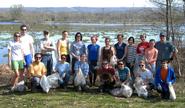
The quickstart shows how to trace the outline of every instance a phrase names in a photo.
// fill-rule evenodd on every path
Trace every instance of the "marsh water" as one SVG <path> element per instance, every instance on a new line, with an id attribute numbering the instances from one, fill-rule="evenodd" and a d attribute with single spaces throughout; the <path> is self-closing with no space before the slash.
<path id="1" fill-rule="evenodd" d="M 160 32 L 165 30 L 165 28 L 161 26 L 160 28 L 158 27 L 154 27 L 150 25 L 136 24 L 138 25 L 132 25 L 132 27 L 129 25 L 128 24 L 127 27 L 130 26 L 130 28 L 129 29 L 125 29 L 126 28 L 125 25 L 121 24 L 88 24 L 80 23 L 82 24 L 77 23 L 73 23 L 68 25 L 72 26 L 70 27 L 70 31 L 72 31 L 73 32 L 69 32 L 69 37 L 68 37 L 70 42 L 74 41 L 74 37 L 76 32 L 77 32 L 81 30 L 78 28 L 83 28 L 81 27 L 88 29 L 88 32 L 84 32 L 80 32 L 83 34 L 83 41 L 84 41 L 86 45 L 90 44 L 90 37 L 95 34 L 98 35 L 98 41 L 97 43 L 101 45 L 99 46 L 103 46 L 104 44 L 104 37 L 110 37 L 111 39 L 111 44 L 115 44 L 117 41 L 116 37 L 118 33 L 122 33 L 124 36 L 124 42 L 127 43 L 127 39 L 131 36 L 135 37 L 138 42 L 139 40 L 139 35 L 145 33 L 147 36 L 146 40 L 155 39 L 157 42 L 159 39 L 159 34 Z M 6 31 L 1 31 L 0 34 L 0 64 L 5 63 L 7 63 L 7 52 L 8 54 L 7 46 L 8 42 L 14 38 L 11 37 L 13 37 L 11 33 L 10 34 L 8 30 Z M 41 38 L 43 38 L 42 31 L 38 32 L 32 31 L 30 31 L 27 33 L 34 37 L 35 43 L 36 44 L 34 44 L 36 52 L 39 52 L 39 48 L 37 43 L 38 43 Z M 50 37 L 53 42 L 56 43 L 59 38 L 60 40 L 61 36 L 61 32 L 63 31 L 56 31 L 52 32 Z M 0 25 L 7 24 L 12 24 L 7 22 L 8 23 L 0 23 Z M 181 29 L 185 31 L 185 26 L 184 25 Z M 92 30 L 94 32 L 89 32 Z M 96 28 L 96 30 L 92 29 L 95 28 Z M 55 60 L 55 55 L 54 58 Z M 55 53 L 54 51 L 53 53 Z"/>

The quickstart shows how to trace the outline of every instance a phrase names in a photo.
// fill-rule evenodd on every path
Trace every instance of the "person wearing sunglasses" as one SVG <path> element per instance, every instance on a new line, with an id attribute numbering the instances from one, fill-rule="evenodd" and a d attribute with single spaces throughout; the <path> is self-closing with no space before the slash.
<path id="1" fill-rule="evenodd" d="M 34 42 L 33 37 L 31 36 L 27 33 L 28 29 L 27 25 L 24 24 L 20 26 L 21 33 L 20 31 L 21 35 L 21 36 L 20 40 L 22 44 L 24 53 L 24 61 L 25 59 L 24 72 L 26 76 L 28 72 L 28 68 L 34 59 L 34 53 L 35 53 L 33 44 Z"/>
<path id="2" fill-rule="evenodd" d="M 18 82 L 20 77 L 20 79 L 23 79 L 23 74 L 24 64 L 24 60 L 23 47 L 20 41 L 20 36 L 21 36 L 19 32 L 15 32 L 14 35 L 14 40 L 9 42 L 8 47 L 8 61 L 9 67 L 10 67 L 14 70 L 15 74 L 13 78 L 12 79 L 11 83 L 12 85 L 11 89 L 12 91 Z"/>
<path id="3" fill-rule="evenodd" d="M 66 59 L 67 59 L 65 54 L 63 54 L 63 56 L 62 54 L 59 62 L 58 62 L 55 68 L 55 71 L 59 73 L 60 77 L 64 80 L 63 81 L 59 81 L 59 83 L 61 86 L 62 87 L 65 89 L 66 89 L 70 78 L 70 70 L 71 72 L 70 67 L 70 65 L 67 61 L 66 63 Z"/>
<path id="4" fill-rule="evenodd" d="M 36 92 L 34 91 L 41 90 L 42 90 L 40 86 L 40 80 L 43 75 L 46 75 L 47 71 L 46 67 L 45 67 L 44 63 L 41 62 L 42 54 L 40 53 L 35 53 L 34 57 L 35 61 L 30 65 L 29 70 L 29 76 L 31 80 L 31 91 Z"/>
<path id="5" fill-rule="evenodd" d="M 126 65 L 124 61 L 121 60 L 117 62 L 118 67 L 117 65 L 118 69 L 117 67 L 118 77 L 118 78 L 120 82 L 126 84 L 130 84 L 130 83 L 132 79 L 131 80 L 130 70 L 127 66 L 126 68 Z"/>
<path id="6" fill-rule="evenodd" d="M 115 83 L 117 79 L 115 74 L 115 70 L 111 64 L 107 61 L 103 61 L 101 67 L 97 70 L 98 74 L 98 75 L 100 78 L 100 82 L 99 91 L 102 92 L 108 92 L 114 88 Z"/>
<path id="7" fill-rule="evenodd" d="M 147 89 L 149 93 L 150 93 L 150 92 L 154 87 L 154 80 L 152 72 L 148 69 L 146 67 L 144 59 L 143 61 L 142 59 L 139 63 L 139 68 L 136 74 L 136 77 L 141 77 L 142 81 L 143 80 L 145 86 L 146 84 L 147 88 Z"/>

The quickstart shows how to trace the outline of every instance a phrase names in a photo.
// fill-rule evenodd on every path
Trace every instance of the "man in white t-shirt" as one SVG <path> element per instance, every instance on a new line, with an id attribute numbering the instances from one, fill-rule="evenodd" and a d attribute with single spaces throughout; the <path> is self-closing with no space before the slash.
<path id="1" fill-rule="evenodd" d="M 27 70 L 30 65 L 34 59 L 33 60 L 34 55 L 33 57 L 34 53 L 34 49 L 33 45 L 34 41 L 32 37 L 33 36 L 28 35 L 27 32 L 28 27 L 26 25 L 22 25 L 20 26 L 21 34 L 21 38 L 20 38 L 23 48 L 25 63 L 25 70 L 24 70 L 27 74 Z"/>

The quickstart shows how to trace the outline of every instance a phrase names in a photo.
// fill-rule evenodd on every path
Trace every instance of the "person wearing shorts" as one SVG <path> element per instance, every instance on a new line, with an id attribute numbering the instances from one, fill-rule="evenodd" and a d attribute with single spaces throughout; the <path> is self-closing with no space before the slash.
<path id="1" fill-rule="evenodd" d="M 8 63 L 9 65 L 15 73 L 14 77 L 13 77 L 11 82 L 12 84 L 12 90 L 15 87 L 19 80 L 19 76 L 23 76 L 24 62 L 24 58 L 22 45 L 20 41 L 20 35 L 17 31 L 15 34 L 14 32 L 14 40 L 9 42 L 8 47 Z"/>

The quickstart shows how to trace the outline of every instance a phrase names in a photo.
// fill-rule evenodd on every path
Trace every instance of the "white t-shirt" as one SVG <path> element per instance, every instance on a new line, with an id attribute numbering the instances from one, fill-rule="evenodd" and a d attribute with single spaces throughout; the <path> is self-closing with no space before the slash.
<path id="1" fill-rule="evenodd" d="M 8 45 L 8 49 L 11 50 L 11 59 L 14 60 L 23 60 L 24 59 L 23 56 L 23 51 L 22 53 L 23 48 L 21 43 L 19 42 L 14 41 L 10 41 Z"/>
<path id="2" fill-rule="evenodd" d="M 31 38 L 33 37 L 27 34 L 26 34 L 20 38 L 21 42 L 23 46 L 23 51 L 25 56 L 26 55 L 31 54 L 30 44 L 33 44 L 34 42 L 33 38 Z"/>

